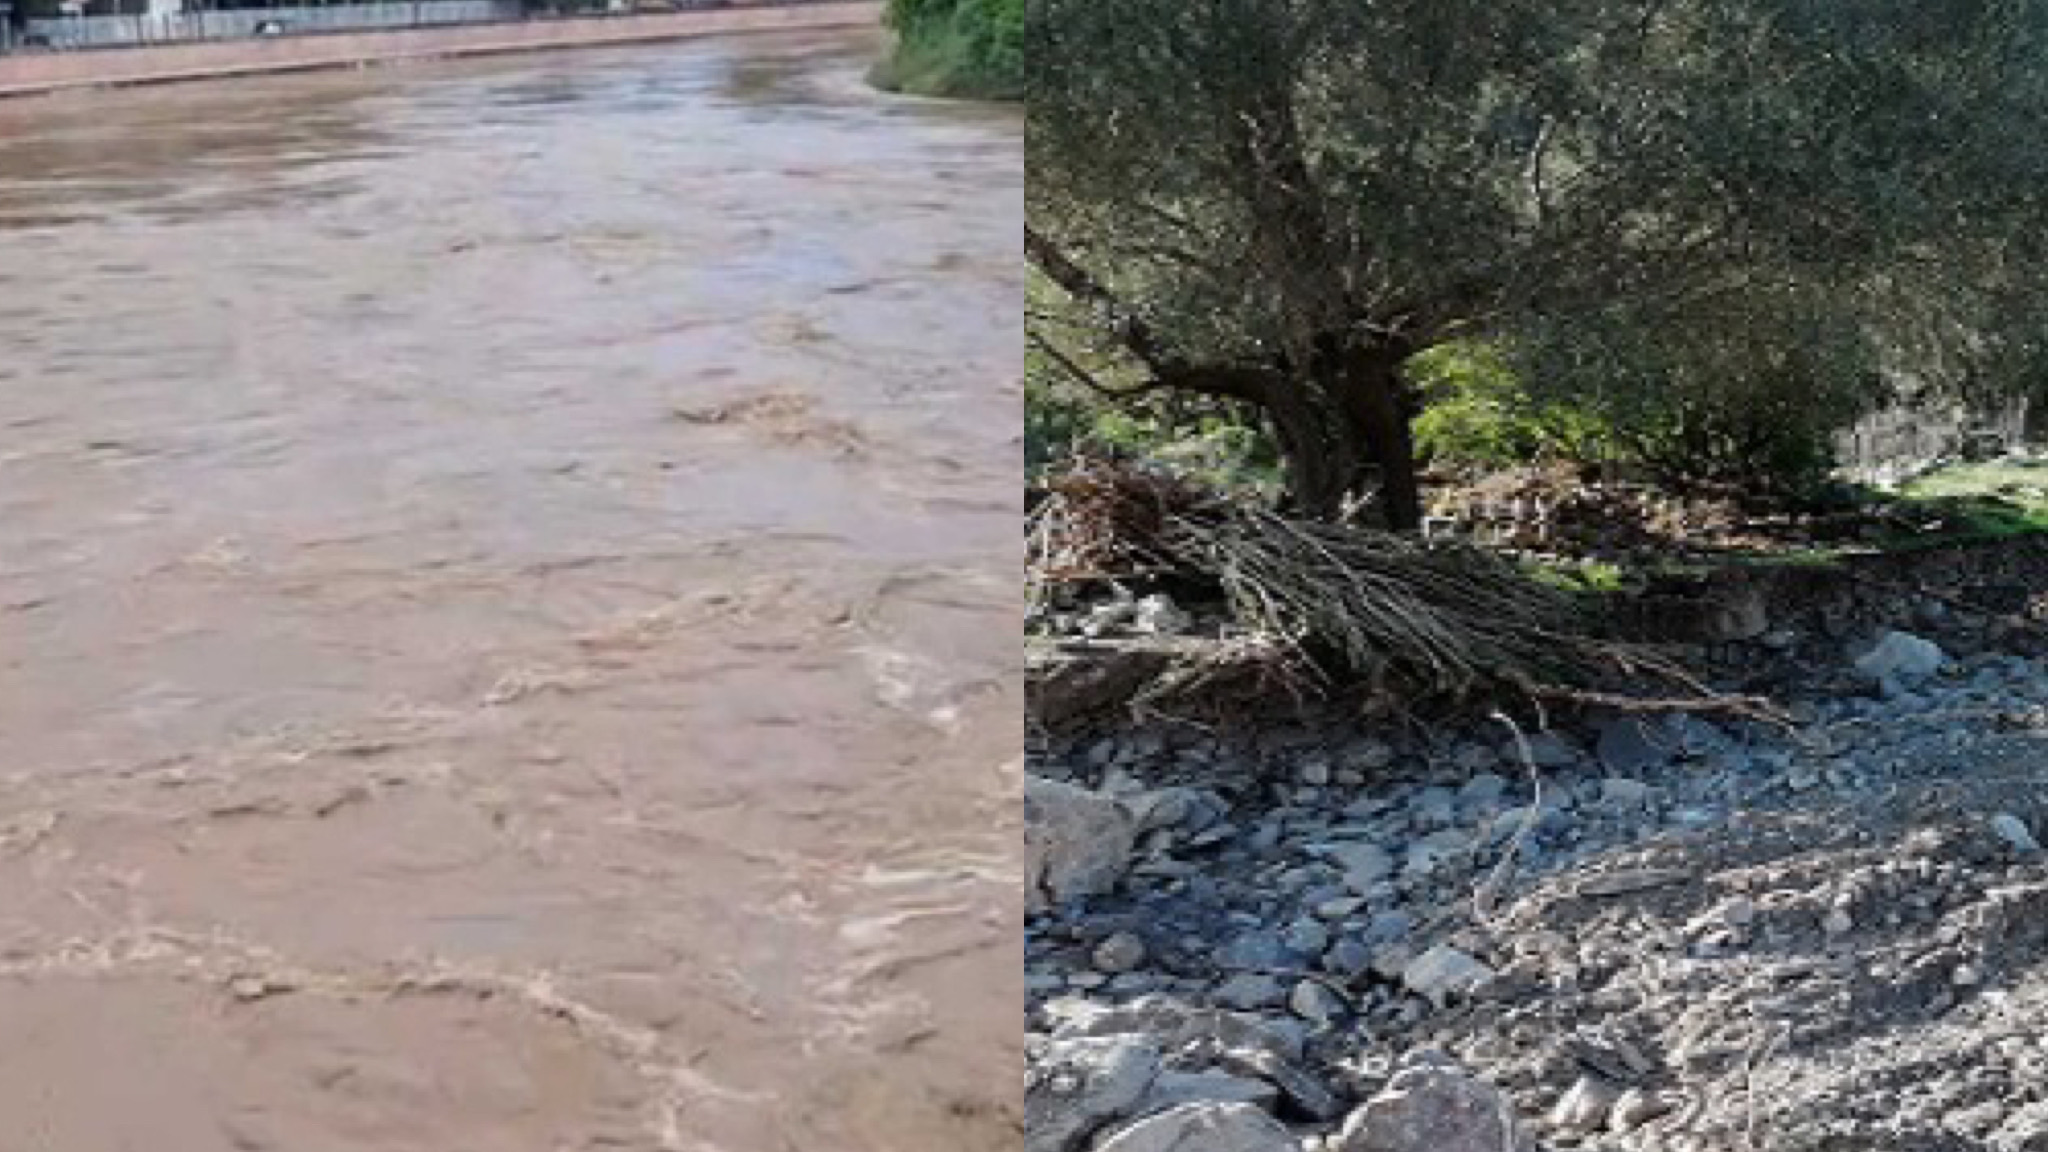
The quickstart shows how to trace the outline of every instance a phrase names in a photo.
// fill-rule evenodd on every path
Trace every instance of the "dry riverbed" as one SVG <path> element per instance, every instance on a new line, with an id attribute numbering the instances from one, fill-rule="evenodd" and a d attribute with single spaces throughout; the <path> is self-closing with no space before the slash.
<path id="1" fill-rule="evenodd" d="M 1027 1125 L 1036 1152 L 1292 1152 L 1494 1152 L 1513 1147 L 1640 1152 L 2024 1151 L 2048 1147 L 2048 863 L 2036 838 L 2048 832 L 2048 671 L 2032 638 L 1925 601 L 1897 603 L 1889 624 L 1916 629 L 1874 646 L 1875 632 L 1794 622 L 1724 654 L 1730 667 L 1778 665 L 1778 681 L 1796 684 L 1793 730 L 1708 718 L 1566 717 L 1523 749 L 1499 722 L 1404 727 L 1275 721 L 1217 733 L 1164 724 L 1041 740 L 1033 752 L 1028 816 L 1041 902 L 1026 937 L 1032 1039 Z"/>

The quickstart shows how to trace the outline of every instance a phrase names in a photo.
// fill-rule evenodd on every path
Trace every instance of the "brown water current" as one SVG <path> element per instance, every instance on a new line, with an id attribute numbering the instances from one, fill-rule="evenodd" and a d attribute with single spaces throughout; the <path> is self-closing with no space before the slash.
<path id="1" fill-rule="evenodd" d="M 1017 1145 L 1021 1044 L 1018 878 L 1021 121 L 1011 113 L 881 97 L 860 83 L 876 38 L 804 34 L 71 96 L 0 105 L 0 1029 L 0 1147 L 10 1152 L 562 1152 L 586 1150 L 969 1152 Z"/>

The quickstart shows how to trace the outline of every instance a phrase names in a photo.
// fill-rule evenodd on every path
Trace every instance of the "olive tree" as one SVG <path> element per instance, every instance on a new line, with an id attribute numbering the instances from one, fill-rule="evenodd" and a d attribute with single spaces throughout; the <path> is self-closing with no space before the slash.
<path id="1" fill-rule="evenodd" d="M 1371 491 L 1392 527 L 1414 528 L 1421 516 L 1406 362 L 1445 341 L 1495 336 L 1544 353 L 1532 363 L 1607 387 L 1708 388 L 1753 330 L 1764 375 L 1820 361 L 1859 380 L 1986 380 L 1992 363 L 2031 355 L 2040 326 L 2048 199 L 2048 0 L 1030 0 L 1027 259 L 1060 300 L 1029 318 L 1032 343 L 1067 365 L 1071 349 L 1114 350 L 1117 395 L 1172 389 L 1216 398 L 1257 413 L 1286 460 L 1291 497 L 1302 513 L 1326 517 Z"/>

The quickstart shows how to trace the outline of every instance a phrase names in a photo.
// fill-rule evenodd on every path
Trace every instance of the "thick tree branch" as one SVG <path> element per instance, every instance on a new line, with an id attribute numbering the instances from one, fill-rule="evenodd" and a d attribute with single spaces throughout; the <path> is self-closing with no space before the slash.
<path id="1" fill-rule="evenodd" d="M 1118 388 L 1103 383 L 1040 333 L 1033 331 L 1026 334 L 1031 345 L 1049 359 L 1074 382 L 1101 396 L 1118 401 L 1125 401 L 1166 388 L 1156 377 L 1141 385 L 1125 388 Z"/>
<path id="2" fill-rule="evenodd" d="M 1143 318 L 1134 315 L 1110 290 L 1063 251 L 1058 244 L 1027 224 L 1024 240 L 1028 259 L 1052 282 L 1078 302 L 1097 311 L 1104 326 L 1128 352 L 1145 366 L 1158 388 L 1192 392 L 1221 399 L 1232 399 L 1265 406 L 1273 388 L 1285 385 L 1287 372 L 1284 363 L 1271 365 L 1193 363 L 1172 352 Z"/>
<path id="3" fill-rule="evenodd" d="M 1097 311 L 1108 328 L 1130 352 L 1155 372 L 1174 359 L 1156 333 L 1143 319 L 1132 314 L 1112 292 L 1071 258 L 1054 242 L 1027 224 L 1025 231 L 1026 256 L 1050 280 L 1078 302 Z"/>

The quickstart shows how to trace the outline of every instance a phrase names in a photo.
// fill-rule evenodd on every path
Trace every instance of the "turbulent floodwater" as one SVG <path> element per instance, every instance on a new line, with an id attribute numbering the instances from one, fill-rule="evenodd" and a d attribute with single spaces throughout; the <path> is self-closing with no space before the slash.
<path id="1" fill-rule="evenodd" d="M 1016 850 L 1021 124 L 1010 114 L 882 98 L 860 84 L 873 37 L 785 35 L 0 104 L 0 1004 L 0 1148 L 70 1152 L 556 1152 L 603 1149 L 953 1151 L 1015 1146 L 1021 1039 Z"/>

